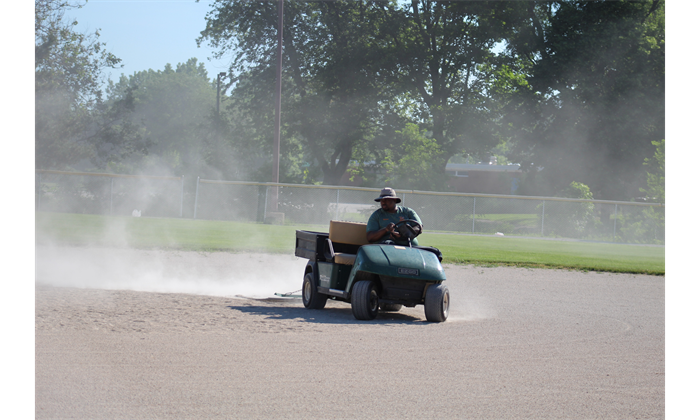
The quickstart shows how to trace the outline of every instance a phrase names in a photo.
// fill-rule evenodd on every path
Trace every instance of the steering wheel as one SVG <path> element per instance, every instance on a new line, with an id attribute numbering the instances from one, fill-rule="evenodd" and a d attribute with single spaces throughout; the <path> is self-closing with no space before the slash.
<path id="1" fill-rule="evenodd" d="M 399 233 L 401 238 L 410 241 L 422 233 L 422 227 L 421 223 L 415 220 L 411 219 L 406 219 L 399 222 L 395 224 L 395 228 Z"/>

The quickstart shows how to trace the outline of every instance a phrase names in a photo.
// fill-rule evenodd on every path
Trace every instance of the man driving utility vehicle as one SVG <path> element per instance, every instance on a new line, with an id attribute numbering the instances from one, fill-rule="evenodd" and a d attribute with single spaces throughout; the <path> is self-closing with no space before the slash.
<path id="1" fill-rule="evenodd" d="M 422 225 L 422 222 L 416 212 L 410 208 L 396 205 L 402 201 L 396 194 L 395 190 L 388 187 L 381 189 L 380 196 L 373 201 L 380 202 L 381 208 L 376 210 L 370 217 L 367 223 L 366 231 L 367 231 L 366 237 L 369 243 L 385 242 L 389 241 L 398 245 L 408 245 L 408 241 L 400 237 L 400 233 L 395 230 L 395 225 L 401 221 L 406 220 L 414 220 Z M 411 246 L 419 246 L 415 237 L 411 241 Z"/>

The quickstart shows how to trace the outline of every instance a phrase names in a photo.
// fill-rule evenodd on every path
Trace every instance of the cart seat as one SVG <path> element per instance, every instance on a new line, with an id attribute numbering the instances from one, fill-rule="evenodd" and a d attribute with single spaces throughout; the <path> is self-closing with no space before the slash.
<path id="1" fill-rule="evenodd" d="M 336 253 L 333 262 L 337 264 L 350 265 L 354 265 L 355 259 L 356 261 L 357 254 L 341 253 Z"/>
<path id="2" fill-rule="evenodd" d="M 330 220 L 329 238 L 332 248 L 330 251 L 333 262 L 338 264 L 353 265 L 355 261 L 357 252 L 360 246 L 369 244 L 366 238 L 366 223 L 349 222 Z"/>

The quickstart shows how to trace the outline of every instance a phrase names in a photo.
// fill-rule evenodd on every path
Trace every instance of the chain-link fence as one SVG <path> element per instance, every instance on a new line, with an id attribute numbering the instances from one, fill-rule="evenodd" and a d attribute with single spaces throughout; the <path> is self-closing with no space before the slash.
<path id="1" fill-rule="evenodd" d="M 184 177 L 122 175 L 118 174 L 84 173 L 42 170 L 36 172 L 35 187 L 37 211 L 115 215 L 132 215 L 136 210 L 141 216 L 162 217 L 182 217 L 184 200 Z"/>
<path id="2" fill-rule="evenodd" d="M 37 171 L 36 185 L 37 211 L 124 215 L 130 215 L 138 209 L 143 217 L 192 217 L 198 219 L 225 220 L 248 222 L 265 222 L 273 216 L 289 225 L 315 225 L 317 229 L 327 229 L 330 220 L 366 222 L 372 212 L 380 206 L 374 201 L 380 189 L 366 188 L 242 182 L 196 179 L 186 190 L 184 177 L 163 177 L 47 171 Z M 651 244 L 665 244 L 665 206 L 660 204 L 559 198 L 396 190 L 404 205 L 418 212 L 427 231 L 490 234 L 501 233 L 508 236 L 553 237 L 600 241 Z"/>
<path id="3" fill-rule="evenodd" d="M 397 190 L 403 205 L 414 209 L 419 215 L 427 231 L 457 232 L 479 234 L 501 234 L 513 236 L 555 237 L 597 241 L 657 244 L 665 244 L 664 222 L 665 208 L 662 204 L 557 198 L 458 193 L 449 193 Z M 284 215 L 285 224 L 328 226 L 329 220 L 339 220 L 365 222 L 379 206 L 374 201 L 380 189 L 346 187 L 198 180 L 194 217 L 255 222 L 265 221 L 271 213 Z"/>

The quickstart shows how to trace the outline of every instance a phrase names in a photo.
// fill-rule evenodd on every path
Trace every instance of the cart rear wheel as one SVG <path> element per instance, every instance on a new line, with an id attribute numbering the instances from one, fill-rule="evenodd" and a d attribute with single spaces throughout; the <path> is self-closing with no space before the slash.
<path id="1" fill-rule="evenodd" d="M 379 298 L 375 284 L 371 281 L 359 281 L 352 287 L 351 305 L 353 314 L 357 320 L 371 320 L 377 317 L 379 309 Z"/>
<path id="2" fill-rule="evenodd" d="M 317 286 L 312 272 L 308 272 L 304 277 L 302 288 L 302 300 L 305 307 L 309 309 L 323 309 L 326 304 L 328 296 L 318 292 Z"/>
<path id="3" fill-rule="evenodd" d="M 434 284 L 429 286 L 426 292 L 424 307 L 426 319 L 431 322 L 444 322 L 447 318 L 449 313 L 450 299 L 449 290 L 444 284 L 440 283 L 441 284 Z"/>

